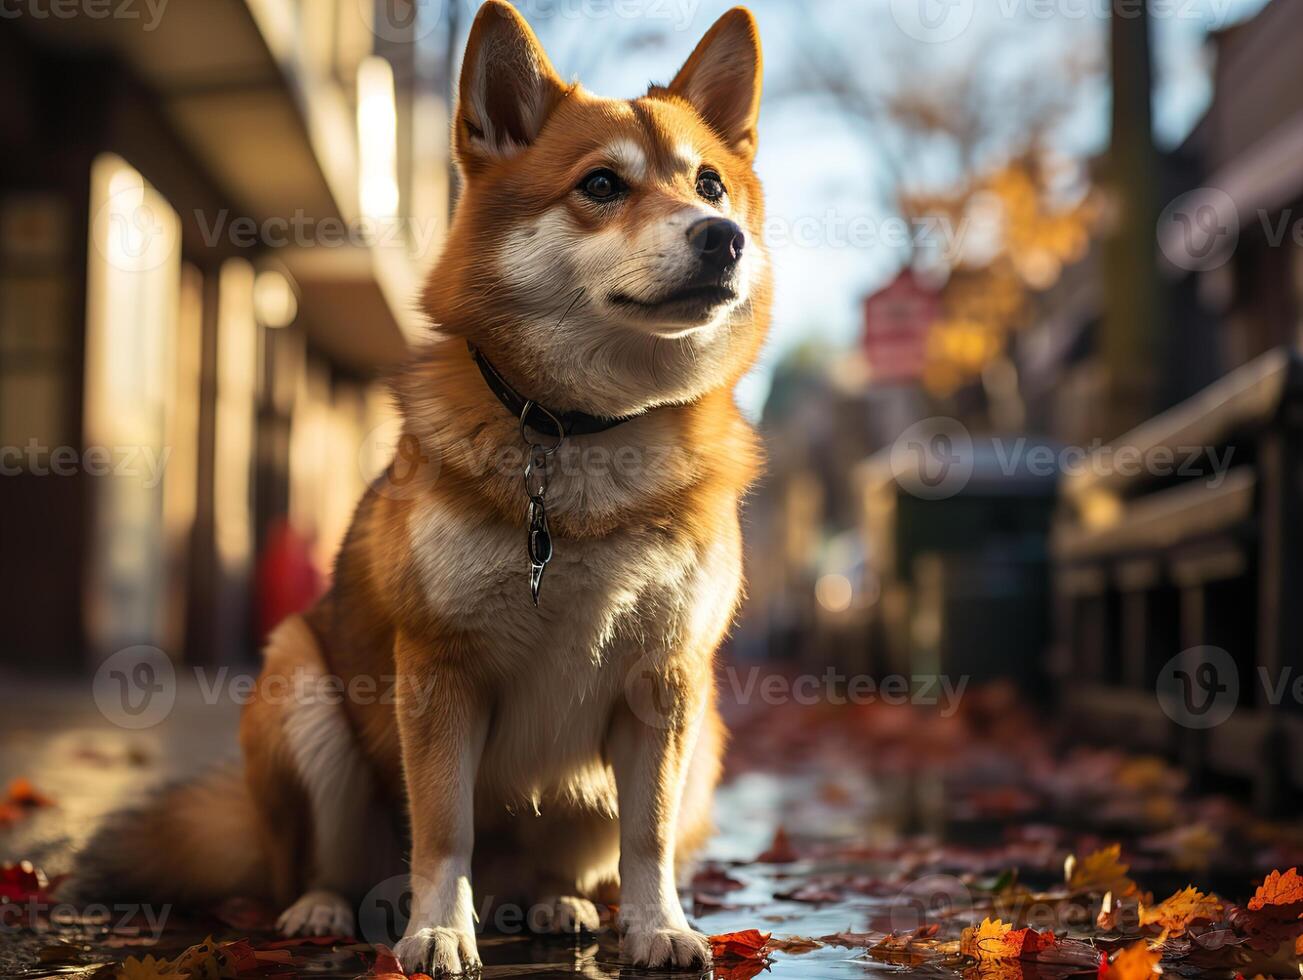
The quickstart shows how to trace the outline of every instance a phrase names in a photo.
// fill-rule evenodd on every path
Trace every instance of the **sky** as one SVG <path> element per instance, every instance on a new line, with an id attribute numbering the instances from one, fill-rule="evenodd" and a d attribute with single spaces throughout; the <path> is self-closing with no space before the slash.
<path id="1" fill-rule="evenodd" d="M 1108 0 L 750 0 L 765 47 L 766 80 L 757 168 L 768 195 L 770 251 L 775 273 L 775 312 L 771 337 L 757 369 L 739 388 L 739 403 L 755 417 L 763 403 L 774 367 L 793 348 L 811 342 L 834 349 L 855 343 L 861 299 L 895 275 L 903 260 L 902 236 L 918 232 L 898 222 L 881 193 L 883 175 L 874 134 L 831 100 L 801 85 L 831 45 L 863 79 L 899 87 L 903 75 L 916 75 L 918 85 L 963 85 L 965 68 L 975 60 L 983 71 L 1008 72 L 1054 83 L 1054 61 L 1085 53 L 1105 57 Z M 565 77 L 577 77 L 596 94 L 629 98 L 643 93 L 649 81 L 667 81 L 709 27 L 736 0 L 518 0 Z M 1151 0 L 1155 50 L 1155 132 L 1161 146 L 1179 145 L 1205 109 L 1211 94 L 1208 34 L 1257 13 L 1269 0 Z M 1109 94 L 1102 80 L 1078 86 L 1058 137 L 1065 158 L 1084 159 L 1101 151 L 1107 143 Z M 909 163 L 924 173 L 930 162 L 922 157 Z"/>

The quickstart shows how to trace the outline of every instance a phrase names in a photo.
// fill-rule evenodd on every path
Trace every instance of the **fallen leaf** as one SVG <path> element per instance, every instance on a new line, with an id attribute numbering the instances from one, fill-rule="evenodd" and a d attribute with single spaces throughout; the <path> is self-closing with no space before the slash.
<path id="1" fill-rule="evenodd" d="M 792 889 L 774 893 L 774 898 L 810 904 L 826 904 L 841 901 L 845 896 L 844 889 L 834 887 L 818 882 L 808 882 Z"/>
<path id="2" fill-rule="evenodd" d="M 693 876 L 692 885 L 695 890 L 712 894 L 718 894 L 744 888 L 745 883 L 734 878 L 721 868 L 714 865 L 709 865 L 701 869 Z"/>
<path id="3" fill-rule="evenodd" d="M 771 938 L 767 945 L 768 950 L 782 952 L 794 955 L 798 955 L 822 948 L 823 944 L 819 941 L 809 937 L 793 936 L 782 938 Z"/>
<path id="4" fill-rule="evenodd" d="M 249 972 L 258 968 L 259 962 L 251 943 L 246 939 L 222 943 L 218 950 L 225 959 L 228 966 L 237 974 Z"/>
<path id="5" fill-rule="evenodd" d="M 380 946 L 376 948 L 376 959 L 366 977 L 370 980 L 406 980 L 406 976 L 403 972 L 398 961 L 391 951 L 385 947 Z"/>
<path id="6" fill-rule="evenodd" d="M 36 790 L 33 784 L 26 777 L 18 777 L 11 781 L 8 788 L 6 801 L 9 805 L 25 808 L 49 807 L 54 805 L 54 800 Z"/>
<path id="7" fill-rule="evenodd" d="M 893 934 L 885 937 L 867 950 L 867 955 L 880 961 L 903 966 L 920 966 L 943 955 L 938 941 L 933 938 L 920 939 L 913 933 L 903 935 Z"/>
<path id="8" fill-rule="evenodd" d="M 1191 885 L 1185 889 L 1177 892 L 1156 906 L 1140 905 L 1139 920 L 1141 927 L 1157 925 L 1168 935 L 1178 936 L 1184 933 L 1189 926 L 1197 922 L 1216 922 L 1224 915 L 1224 905 L 1215 895 L 1201 893 Z"/>
<path id="9" fill-rule="evenodd" d="M 714 911 L 737 910 L 743 907 L 731 904 L 722 896 L 710 894 L 693 894 L 694 908 L 698 910 L 695 914 L 703 914 Z"/>
<path id="10" fill-rule="evenodd" d="M 771 934 L 761 932 L 755 929 L 749 929 L 735 932 L 715 935 L 709 937 L 714 958 L 719 959 L 740 958 L 745 959 L 763 958 Z"/>
<path id="11" fill-rule="evenodd" d="M 771 934 L 752 929 L 710 936 L 715 976 L 721 980 L 750 980 L 768 967 L 767 946 Z"/>
<path id="12" fill-rule="evenodd" d="M 850 948 L 870 948 L 884 937 L 879 933 L 856 933 L 848 931 L 844 931 L 835 934 L 819 937 L 819 941 L 828 945 Z"/>
<path id="13" fill-rule="evenodd" d="M 714 963 L 712 971 L 715 980 L 751 980 L 768 969 L 769 964 L 766 959 L 736 959 Z"/>
<path id="14" fill-rule="evenodd" d="M 1299 876 L 1297 868 L 1291 868 L 1282 874 L 1279 870 L 1272 871 L 1257 890 L 1247 905 L 1250 910 L 1257 911 L 1284 906 L 1303 905 L 1303 877 Z"/>
<path id="15" fill-rule="evenodd" d="M 784 827 L 779 826 L 769 847 L 754 859 L 756 863 L 769 863 L 773 864 L 790 863 L 797 861 L 799 857 L 791 845 Z"/>
<path id="16" fill-rule="evenodd" d="M 988 916 L 977 926 L 964 929 L 961 938 L 961 953 L 978 959 L 989 958 L 1004 958 L 1011 955 L 1015 957 L 1020 954 L 1020 946 L 1013 945 L 1008 938 L 1012 930 L 1012 925 L 1003 923 L 1000 919 L 991 920 Z"/>
<path id="17" fill-rule="evenodd" d="M 1128 876 L 1129 866 L 1121 862 L 1121 844 L 1115 844 L 1089 854 L 1082 860 L 1070 859 L 1067 876 L 1068 887 L 1075 893 L 1099 893 L 1112 892 L 1116 898 L 1132 894 L 1138 889 L 1135 883 Z"/>
<path id="18" fill-rule="evenodd" d="M 224 963 L 218 948 L 211 935 L 202 942 L 192 945 L 175 958 L 172 965 L 175 969 L 196 980 L 222 980 Z"/>
<path id="19" fill-rule="evenodd" d="M 1053 932 L 1040 933 L 1030 928 L 1014 929 L 1012 925 L 1004 923 L 999 919 L 992 920 L 988 916 L 979 926 L 966 928 L 960 936 L 960 953 L 981 961 L 1030 957 L 1054 945 L 1055 939 Z"/>
<path id="20" fill-rule="evenodd" d="M 22 903 L 34 900 L 39 903 L 49 903 L 52 899 L 52 893 L 63 879 L 62 875 L 51 880 L 28 860 L 15 863 L 5 863 L 0 866 L 0 901 Z"/>
<path id="21" fill-rule="evenodd" d="M 1159 964 L 1161 957 L 1161 952 L 1150 950 L 1147 943 L 1142 940 L 1118 952 L 1110 964 L 1106 957 L 1102 957 L 1099 970 L 1099 980 L 1147 980 L 1154 975 L 1163 973 Z"/>

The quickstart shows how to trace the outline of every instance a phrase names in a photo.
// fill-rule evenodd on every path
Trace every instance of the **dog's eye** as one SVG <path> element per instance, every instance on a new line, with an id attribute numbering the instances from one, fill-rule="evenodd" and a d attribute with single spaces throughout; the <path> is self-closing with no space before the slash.
<path id="1" fill-rule="evenodd" d="M 721 178 L 716 172 L 708 170 L 702 172 L 697 179 L 696 189 L 700 196 L 711 201 L 717 201 L 725 195 L 725 188 Z"/>
<path id="2" fill-rule="evenodd" d="M 600 169 L 587 174 L 580 183 L 578 189 L 584 194 L 595 201 L 606 202 L 616 198 L 626 189 L 624 184 L 616 173 L 608 169 Z"/>

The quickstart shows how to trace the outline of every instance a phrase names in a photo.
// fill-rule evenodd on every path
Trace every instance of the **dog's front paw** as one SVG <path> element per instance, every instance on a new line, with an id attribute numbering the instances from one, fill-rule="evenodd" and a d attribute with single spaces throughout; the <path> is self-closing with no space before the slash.
<path id="1" fill-rule="evenodd" d="M 277 922 L 278 930 L 287 937 L 310 936 L 354 936 L 354 918 L 352 906 L 339 895 L 329 891 L 317 890 L 308 892 L 282 913 Z"/>
<path id="2" fill-rule="evenodd" d="M 589 900 L 573 896 L 550 896 L 542 900 L 538 908 L 536 927 L 541 932 L 557 934 L 597 933 L 600 928 L 600 917 L 595 905 Z"/>
<path id="3" fill-rule="evenodd" d="M 671 928 L 653 929 L 631 928 L 622 937 L 622 954 L 624 959 L 635 966 L 647 968 L 659 968 L 705 966 L 711 962 L 711 951 L 706 937 L 692 930 Z"/>
<path id="4" fill-rule="evenodd" d="M 440 927 L 422 929 L 400 941 L 395 948 L 394 952 L 405 974 L 425 973 L 435 978 L 452 976 L 480 971 L 481 963 L 474 935 L 469 932 L 452 928 Z"/>

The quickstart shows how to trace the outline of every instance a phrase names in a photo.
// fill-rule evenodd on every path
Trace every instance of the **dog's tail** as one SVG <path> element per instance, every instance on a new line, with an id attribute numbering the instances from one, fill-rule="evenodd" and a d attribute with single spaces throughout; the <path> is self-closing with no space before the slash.
<path id="1" fill-rule="evenodd" d="M 240 763 L 230 763 L 217 767 L 195 780 L 162 789 L 141 806 L 111 815 L 81 851 L 66 890 L 78 901 L 165 902 L 186 906 L 201 906 L 234 896 L 266 898 L 269 891 L 266 859 L 258 828 L 259 818 Z"/>

